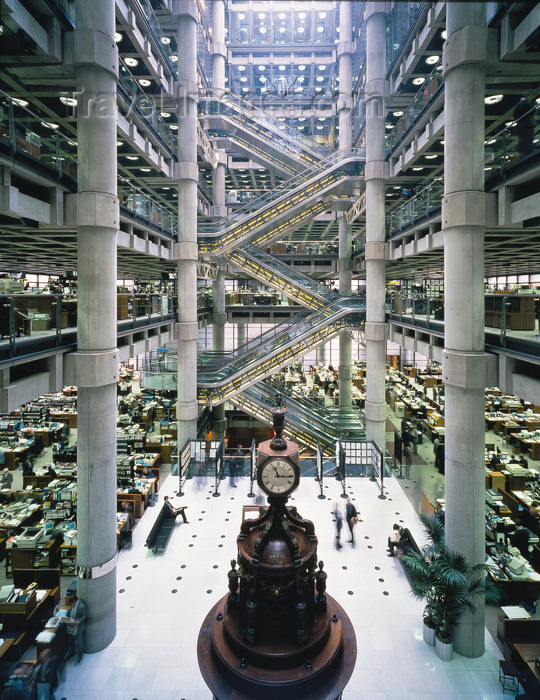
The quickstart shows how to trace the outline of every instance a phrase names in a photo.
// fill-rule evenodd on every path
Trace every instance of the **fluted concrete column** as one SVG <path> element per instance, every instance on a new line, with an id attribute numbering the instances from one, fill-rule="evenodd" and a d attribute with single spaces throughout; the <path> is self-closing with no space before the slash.
<path id="1" fill-rule="evenodd" d="M 178 201 L 179 239 L 177 247 L 178 271 L 178 321 L 177 328 L 178 350 L 178 400 L 177 409 L 179 450 L 188 438 L 195 439 L 197 434 L 198 403 L 197 398 L 197 263 L 198 257 L 197 234 L 197 182 L 198 178 L 197 157 L 197 62 L 196 58 L 197 36 L 197 9 L 195 0 L 174 0 L 172 13 L 178 17 L 177 43 L 178 47 L 178 76 L 179 168 Z"/>
<path id="2" fill-rule="evenodd" d="M 225 302 L 225 275 L 224 270 L 220 269 L 214 282 L 212 288 L 213 313 L 212 320 L 212 350 L 216 352 L 224 352 L 225 346 L 225 325 L 226 321 Z M 213 430 L 217 438 L 223 437 L 226 431 L 225 402 L 213 408 Z"/>
<path id="3" fill-rule="evenodd" d="M 226 52 L 225 17 L 225 0 L 213 0 L 212 5 L 212 88 L 214 96 L 219 96 L 225 94 Z M 227 159 L 225 151 L 217 149 L 218 162 L 213 171 L 213 198 L 214 216 L 219 217 L 225 216 L 227 212 L 225 205 L 225 195 L 226 167 Z"/>
<path id="4" fill-rule="evenodd" d="M 447 38 L 443 51 L 443 73 L 445 88 L 444 196 L 442 206 L 442 225 L 444 233 L 445 347 L 443 353 L 443 380 L 445 384 L 445 459 L 446 541 L 449 547 L 463 553 L 471 563 L 484 563 L 485 544 L 484 395 L 486 376 L 486 357 L 484 351 L 484 261 L 483 236 L 485 219 L 484 168 L 484 128 L 485 62 L 487 55 L 487 28 L 485 24 L 485 3 L 447 3 Z M 462 655 L 476 657 L 484 653 L 484 605 L 478 602 L 476 613 L 465 618 L 455 639 L 455 648 Z"/>
<path id="5" fill-rule="evenodd" d="M 113 0 L 96 0 L 92 2 L 77 2 L 74 54 L 78 92 L 77 118 L 78 192 L 76 196 L 76 216 L 78 235 L 78 289 L 77 352 L 74 358 L 76 382 L 78 386 L 77 479 L 77 562 L 80 569 L 77 587 L 79 597 L 87 606 L 87 625 L 85 633 L 86 652 L 97 652 L 107 646 L 116 636 L 116 557 L 117 553 L 116 494 L 116 411 L 118 368 L 116 305 L 117 268 L 116 264 L 119 211 L 117 195 L 116 132 L 116 91 L 118 60 L 115 39 L 115 4 Z"/>
<path id="6" fill-rule="evenodd" d="M 366 191 L 366 242 L 365 249 L 366 271 L 366 324 L 365 328 L 366 342 L 366 438 L 374 441 L 384 452 L 385 444 L 386 409 L 385 394 L 385 374 L 387 329 L 385 321 L 385 204 L 384 183 L 385 161 L 384 120 L 384 106 L 386 55 L 386 16 L 384 12 L 385 2 L 367 2 L 366 117 L 366 164 L 365 169 Z"/>
<path id="7" fill-rule="evenodd" d="M 350 148 L 352 144 L 352 118 L 351 101 L 352 79 L 352 26 L 351 3 L 342 1 L 339 4 L 339 20 L 340 30 L 338 47 L 339 73 L 339 93 L 338 108 L 339 130 L 339 145 L 340 149 Z M 339 277 L 339 291 L 342 296 L 351 296 L 351 288 L 352 270 L 351 266 L 352 244 L 351 227 L 346 221 L 345 212 L 340 212 L 338 221 L 339 229 L 339 259 L 338 263 Z M 351 408 L 352 401 L 351 341 L 348 332 L 342 332 L 339 337 L 339 409 L 346 411 Z"/>

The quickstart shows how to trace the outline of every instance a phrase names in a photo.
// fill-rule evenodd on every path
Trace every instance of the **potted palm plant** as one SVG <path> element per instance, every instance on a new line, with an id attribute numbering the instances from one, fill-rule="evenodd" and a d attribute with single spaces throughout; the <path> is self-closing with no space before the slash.
<path id="1" fill-rule="evenodd" d="M 424 625 L 435 630 L 435 644 L 437 655 L 444 660 L 451 660 L 453 653 L 453 637 L 465 611 L 474 612 L 477 603 L 484 598 L 489 603 L 496 603 L 500 597 L 499 589 L 490 579 L 486 579 L 487 567 L 483 564 L 471 565 L 462 554 L 450 550 L 444 543 L 444 527 L 438 519 L 422 515 L 420 517 L 427 531 L 428 543 L 420 552 L 404 556 L 402 560 L 407 568 L 411 584 L 412 596 L 426 601 L 424 612 Z"/>

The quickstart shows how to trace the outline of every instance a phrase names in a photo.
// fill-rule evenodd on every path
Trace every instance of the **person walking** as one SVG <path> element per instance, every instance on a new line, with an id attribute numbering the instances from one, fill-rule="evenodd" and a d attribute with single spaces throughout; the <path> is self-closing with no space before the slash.
<path id="1" fill-rule="evenodd" d="M 410 445 L 408 442 L 404 443 L 403 454 L 405 458 L 405 475 L 407 479 L 410 479 L 410 474 L 412 463 L 412 457 Z"/>
<path id="2" fill-rule="evenodd" d="M 347 541 L 354 546 L 354 527 L 358 522 L 358 514 L 354 504 L 351 503 L 350 499 L 348 497 L 346 507 L 346 520 L 349 528 L 350 534 L 350 539 Z"/>
<path id="3" fill-rule="evenodd" d="M 343 524 L 343 517 L 336 501 L 333 505 L 332 515 L 334 515 L 336 524 L 335 545 L 337 550 L 341 550 L 342 546 L 340 540 L 341 532 Z"/>

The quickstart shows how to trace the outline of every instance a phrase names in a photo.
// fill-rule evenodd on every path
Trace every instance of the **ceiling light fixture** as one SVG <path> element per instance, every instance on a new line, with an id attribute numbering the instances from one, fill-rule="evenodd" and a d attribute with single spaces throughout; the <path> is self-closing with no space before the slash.
<path id="1" fill-rule="evenodd" d="M 176 124 L 172 124 L 168 127 L 172 130 L 176 130 L 174 131 L 178 130 L 178 125 Z"/>
<path id="2" fill-rule="evenodd" d="M 138 156 L 132 155 L 127 155 L 126 158 L 133 161 L 138 160 Z"/>
<path id="3" fill-rule="evenodd" d="M 490 95 L 485 97 L 485 104 L 490 105 L 499 103 L 503 98 L 503 94 L 498 94 L 494 95 Z"/>
<path id="4" fill-rule="evenodd" d="M 138 64 L 139 63 L 137 59 L 132 57 L 127 57 L 124 62 L 125 62 L 126 65 L 130 67 L 136 67 Z"/>
<path id="5" fill-rule="evenodd" d="M 394 117 L 401 117 L 403 115 L 403 111 L 399 110 L 398 111 L 394 111 L 393 114 Z"/>
<path id="6" fill-rule="evenodd" d="M 171 113 L 165 111 L 160 113 L 163 118 L 169 118 L 171 115 Z"/>
<path id="7" fill-rule="evenodd" d="M 426 159 L 433 159 L 437 158 L 438 154 L 428 154 L 430 155 L 425 155 Z"/>
<path id="8" fill-rule="evenodd" d="M 117 32 L 116 31 L 114 36 L 115 40 L 115 43 L 119 43 L 122 41 L 123 37 L 123 36 L 121 33 Z"/>
<path id="9" fill-rule="evenodd" d="M 77 100 L 73 98 L 63 96 L 59 98 L 59 99 L 61 103 L 67 106 L 76 106 L 77 104 Z"/>
<path id="10" fill-rule="evenodd" d="M 20 98 L 12 98 L 12 102 L 17 105 L 23 107 L 25 107 L 29 105 L 28 101 Z M 61 100 L 63 99 L 61 98 L 60 98 Z"/>
<path id="11" fill-rule="evenodd" d="M 58 124 L 42 121 L 41 120 L 41 125 L 46 128 L 48 128 L 52 130 L 55 130 L 59 128 L 59 126 Z"/>
<path id="12" fill-rule="evenodd" d="M 413 167 L 412 170 L 415 171 L 421 171 L 425 168 L 421 167 Z"/>
<path id="13" fill-rule="evenodd" d="M 151 168 L 146 167 L 142 167 L 139 169 L 143 172 L 150 172 L 151 170 Z"/>
<path id="14" fill-rule="evenodd" d="M 164 36 L 161 38 L 161 42 L 165 45 L 169 45 L 171 41 L 172 40 L 168 37 Z"/>
<path id="15" fill-rule="evenodd" d="M 238 65 L 238 70 L 242 72 L 246 70 L 246 67 L 244 65 L 240 65 L 239 67 Z"/>
<path id="16" fill-rule="evenodd" d="M 413 85 L 421 85 L 425 82 L 425 78 L 421 77 L 417 77 L 412 80 Z"/>
<path id="17" fill-rule="evenodd" d="M 437 63 L 439 59 L 439 56 L 435 55 L 434 55 L 427 57 L 425 60 L 426 64 L 431 65 L 433 65 Z"/>
<path id="18" fill-rule="evenodd" d="M 141 86 L 144 87 L 148 87 L 151 85 L 151 81 L 147 79 L 139 79 L 138 81 Z"/>

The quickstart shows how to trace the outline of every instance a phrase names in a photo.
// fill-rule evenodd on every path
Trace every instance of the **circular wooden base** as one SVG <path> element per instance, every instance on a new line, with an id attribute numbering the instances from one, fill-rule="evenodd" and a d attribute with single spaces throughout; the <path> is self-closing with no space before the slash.
<path id="1" fill-rule="evenodd" d="M 239 612 L 236 608 L 228 609 L 226 594 L 208 613 L 200 630 L 197 649 L 199 666 L 204 679 L 216 699 L 222 700 L 334 700 L 339 697 L 350 678 L 356 661 L 356 637 L 350 620 L 342 608 L 334 599 L 327 595 L 327 610 L 317 613 L 306 644 L 297 645 L 288 641 L 265 639 L 250 645 L 244 641 L 241 632 L 242 627 Z"/>

